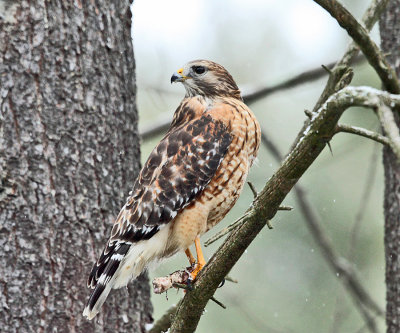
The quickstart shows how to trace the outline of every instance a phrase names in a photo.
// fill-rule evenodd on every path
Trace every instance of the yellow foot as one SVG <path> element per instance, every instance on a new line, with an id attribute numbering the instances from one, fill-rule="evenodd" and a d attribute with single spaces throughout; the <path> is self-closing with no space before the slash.
<path id="1" fill-rule="evenodd" d="M 195 263 L 195 267 L 194 269 L 190 274 L 192 282 L 193 281 L 194 281 L 198 274 L 204 266 L 204 264 L 197 263 L 196 265 Z"/>
<path id="2" fill-rule="evenodd" d="M 193 279 L 194 281 L 200 271 L 205 266 L 206 262 L 201 248 L 200 239 L 198 235 L 195 240 L 195 246 L 197 254 L 197 262 L 193 271 L 190 273 L 192 281 Z"/>

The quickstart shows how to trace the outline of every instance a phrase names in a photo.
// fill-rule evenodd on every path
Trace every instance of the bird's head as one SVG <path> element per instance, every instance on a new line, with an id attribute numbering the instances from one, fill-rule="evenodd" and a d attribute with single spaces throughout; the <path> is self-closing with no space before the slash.
<path id="1" fill-rule="evenodd" d="M 240 91 L 232 77 L 224 67 L 214 62 L 205 60 L 196 60 L 188 63 L 172 75 L 171 79 L 171 83 L 178 82 L 182 82 L 186 90 L 186 97 L 198 96 L 198 95 L 210 98 L 221 97 L 231 97 L 241 99 Z"/>

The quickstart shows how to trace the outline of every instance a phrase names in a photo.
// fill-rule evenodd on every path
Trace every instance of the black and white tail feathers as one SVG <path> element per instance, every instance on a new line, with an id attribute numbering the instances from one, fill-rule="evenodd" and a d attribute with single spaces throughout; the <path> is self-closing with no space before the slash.
<path id="1" fill-rule="evenodd" d="M 94 289 L 82 314 L 90 320 L 96 316 L 114 285 L 118 270 L 120 267 L 122 261 L 128 252 L 132 244 L 125 242 L 115 241 L 107 244 L 106 248 L 99 259 L 94 265 L 88 279 L 87 286 Z"/>

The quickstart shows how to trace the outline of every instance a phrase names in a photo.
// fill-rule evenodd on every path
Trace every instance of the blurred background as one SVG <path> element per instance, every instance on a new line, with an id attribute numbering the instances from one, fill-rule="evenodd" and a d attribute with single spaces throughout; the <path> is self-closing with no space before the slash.
<path id="1" fill-rule="evenodd" d="M 190 60 L 205 59 L 216 61 L 228 69 L 244 93 L 277 84 L 305 71 L 337 60 L 342 56 L 350 40 L 347 35 L 329 15 L 314 2 L 307 0 L 270 1 L 265 0 L 231 1 L 191 0 L 135 0 L 133 7 L 133 40 L 137 71 L 138 103 L 141 132 L 164 119 L 170 119 L 184 94 L 183 85 L 170 85 L 171 74 Z M 272 221 L 274 230 L 264 229 L 229 274 L 240 283 L 227 282 L 214 296 L 228 307 L 226 311 L 210 301 L 198 327 L 198 332 L 367 332 L 364 320 L 345 288 L 339 273 L 331 270 L 310 233 L 295 197 L 291 193 L 283 203 L 295 207 L 292 212 L 279 212 Z M 318 214 L 322 227 L 338 255 L 351 261 L 364 287 L 375 301 L 384 309 L 385 298 L 383 240 L 383 175 L 381 163 L 381 147 L 372 141 L 348 134 L 339 134 L 331 141 L 332 153 L 327 148 L 299 182 L 305 190 L 307 199 Z M 306 119 L 304 110 L 313 108 L 326 82 L 326 77 L 291 89 L 278 92 L 251 104 L 264 132 L 279 148 L 282 154 L 286 154 Z M 248 179 L 260 190 L 279 165 L 266 147 L 261 145 L 257 164 L 252 169 Z M 353 107 L 347 111 L 340 122 L 379 131 L 378 122 L 372 111 Z M 221 223 L 202 238 L 202 242 L 243 214 L 253 199 L 250 187 L 245 187 L 243 193 L 235 207 Z M 182 297 L 182 293 L 171 290 L 167 295 L 153 295 L 154 317 L 158 318 Z M 352 85 L 368 85 L 379 88 L 380 84 L 374 73 L 364 61 L 355 67 L 355 75 Z M 179 254 L 149 273 L 151 279 L 188 266 L 185 254 Z M 370 1 L 348 0 L 342 2 L 359 19 Z M 142 163 L 162 136 L 161 134 L 142 141 Z M 204 249 L 209 258 L 220 244 L 221 240 Z M 377 317 L 376 321 L 380 331 L 384 330 L 384 319 Z M 375 27 L 372 34 L 377 42 L 378 33 Z"/>

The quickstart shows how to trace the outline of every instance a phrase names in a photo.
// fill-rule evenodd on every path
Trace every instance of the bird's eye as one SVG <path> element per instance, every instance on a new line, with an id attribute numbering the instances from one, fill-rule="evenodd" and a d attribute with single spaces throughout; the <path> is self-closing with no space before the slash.
<path id="1" fill-rule="evenodd" d="M 193 71 L 197 74 L 203 74 L 206 70 L 207 69 L 203 66 L 193 66 Z"/>

